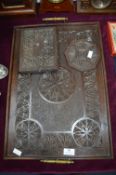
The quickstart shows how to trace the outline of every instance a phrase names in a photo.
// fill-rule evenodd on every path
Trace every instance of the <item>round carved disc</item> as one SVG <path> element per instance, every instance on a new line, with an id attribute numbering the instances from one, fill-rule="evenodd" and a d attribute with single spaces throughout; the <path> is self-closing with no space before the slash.
<path id="1" fill-rule="evenodd" d="M 77 145 L 85 147 L 90 147 L 95 145 L 99 137 L 100 133 L 100 126 L 98 122 L 92 119 L 88 118 L 83 118 L 79 120 L 74 124 L 73 128 L 72 126 L 72 131 L 73 137 Z"/>
<path id="2" fill-rule="evenodd" d="M 72 94 L 74 92 L 75 86 L 75 81 L 74 76 L 71 72 L 66 69 L 60 67 L 59 70 L 51 72 L 52 71 L 48 71 L 44 73 L 40 76 L 39 85 L 39 92 L 42 98 L 47 101 L 50 102 L 56 103 L 63 102 L 69 98 Z"/>
<path id="3" fill-rule="evenodd" d="M 100 57 L 100 52 L 96 46 L 96 45 L 90 42 L 85 41 L 84 39 L 78 40 L 77 41 L 76 39 L 71 42 L 66 50 L 65 54 L 67 59 L 70 66 L 80 71 L 87 71 L 95 68 L 97 64 Z"/>
<path id="4" fill-rule="evenodd" d="M 32 146 L 39 138 L 40 140 L 41 134 L 41 128 L 39 124 L 36 120 L 32 119 L 25 119 L 27 120 L 23 120 L 16 125 L 16 137 L 20 144 L 21 141 L 21 146 Z"/>

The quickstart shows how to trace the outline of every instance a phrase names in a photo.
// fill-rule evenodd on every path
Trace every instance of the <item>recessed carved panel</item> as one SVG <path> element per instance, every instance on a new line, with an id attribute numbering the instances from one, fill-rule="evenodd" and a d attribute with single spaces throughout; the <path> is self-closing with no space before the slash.
<path id="1" fill-rule="evenodd" d="M 69 71 L 65 69 L 60 67 L 57 71 L 49 71 L 45 72 L 40 76 L 39 83 L 39 92 L 41 97 L 46 100 L 50 102 L 56 103 L 61 102 L 68 100 L 69 97 L 73 94 L 75 87 L 75 82 L 74 75 Z"/>
<path id="2" fill-rule="evenodd" d="M 13 67 L 12 78 L 10 82 L 8 100 L 8 109 L 6 128 L 8 128 L 6 131 L 5 154 L 5 158 L 16 159 L 49 159 L 60 158 L 83 159 L 112 158 L 112 150 L 110 124 L 110 117 L 107 96 L 107 91 L 104 62 L 103 57 L 99 26 L 97 23 L 73 23 L 71 24 L 59 24 L 61 25 L 18 27 L 15 29 L 13 53 L 13 57 L 12 61 Z M 73 149 L 75 154 L 65 154 L 64 149 Z M 20 156 L 13 152 L 14 148 L 15 148 L 22 152 Z"/>
<path id="3" fill-rule="evenodd" d="M 70 43 L 70 44 L 68 48 L 67 47 L 66 52 L 65 54 L 70 66 L 74 67 L 75 68 L 80 71 L 84 71 L 94 69 L 96 66 L 100 57 L 100 54 L 97 47 L 94 43 L 87 41 L 83 40 L 85 39 L 76 40 L 78 39 L 74 40 Z M 89 58 L 89 54 L 91 54 L 90 56 Z"/>
<path id="4" fill-rule="evenodd" d="M 55 69 L 57 66 L 57 45 L 54 45 L 55 42 L 56 44 L 56 32 L 54 27 L 50 27 L 48 28 L 31 28 L 22 30 L 20 34 L 20 43 L 19 50 L 20 48 L 19 61 L 19 71 L 22 72 L 36 72 L 43 71 L 49 69 Z"/>
<path id="5" fill-rule="evenodd" d="M 96 145 L 97 147 L 97 143 L 100 138 L 100 126 L 98 122 L 95 122 L 97 121 L 90 118 L 86 118 L 86 117 L 84 118 L 79 119 L 81 120 L 77 120 L 72 129 L 73 137 L 77 145 L 81 147 L 92 147 Z"/>

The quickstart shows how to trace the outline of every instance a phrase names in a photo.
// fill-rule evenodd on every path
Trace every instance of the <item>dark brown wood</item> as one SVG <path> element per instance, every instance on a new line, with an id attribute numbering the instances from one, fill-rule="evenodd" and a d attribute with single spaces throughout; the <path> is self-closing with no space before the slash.
<path id="1" fill-rule="evenodd" d="M 48 1 L 50 0 L 42 0 L 40 4 L 40 8 L 39 11 L 40 13 L 51 12 L 74 12 L 74 5 L 72 0 L 65 0 L 61 3 L 52 3 Z"/>
<path id="2" fill-rule="evenodd" d="M 17 0 L 10 1 L 8 0 L 1 0 L 0 3 L 0 15 L 11 15 L 26 14 L 34 14 L 35 12 L 35 1 L 33 0 L 21 0 L 17 2 Z"/>
<path id="3" fill-rule="evenodd" d="M 112 13 L 113 14 L 114 13 L 115 15 L 116 11 L 116 1 L 115 0 L 109 0 L 110 5 L 109 4 L 106 8 L 99 6 L 98 7 L 96 6 L 98 8 L 95 8 L 92 4 L 91 0 L 78 0 L 77 7 L 77 13 L 88 13 L 97 14 L 97 13 L 101 14 L 108 13 Z M 110 4 L 110 1 L 112 2 Z"/>
<path id="4" fill-rule="evenodd" d="M 47 25 L 15 27 L 11 62 L 7 101 L 5 140 L 5 148 L 4 157 L 7 159 L 52 159 L 56 158 L 85 159 L 97 159 L 112 158 L 112 143 L 108 97 L 105 69 L 102 44 L 99 26 L 98 23 L 73 23 L 69 24 Z M 64 152 L 64 148 L 72 148 L 75 154 L 67 156 Z M 13 153 L 14 148 L 20 150 L 22 154 L 19 156 Z M 57 68 L 54 62 L 54 58 L 59 63 Z M 35 46 L 39 47 L 36 55 Z M 41 72 L 40 65 L 44 65 Z M 33 37 L 32 43 L 28 41 Z M 47 66 L 52 63 L 52 67 Z"/>

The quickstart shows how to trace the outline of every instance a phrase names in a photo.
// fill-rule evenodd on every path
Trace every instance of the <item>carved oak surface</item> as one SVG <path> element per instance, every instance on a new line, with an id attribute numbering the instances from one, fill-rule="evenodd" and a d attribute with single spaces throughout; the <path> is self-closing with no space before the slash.
<path id="1" fill-rule="evenodd" d="M 9 106 L 7 115 L 6 129 L 5 156 L 6 158 L 15 159 L 46 159 L 60 158 L 83 159 L 112 158 L 112 150 L 109 107 L 108 104 L 105 71 L 100 32 L 98 23 L 73 23 L 71 24 L 65 24 L 45 26 L 34 26 L 18 27 L 15 29 L 13 50 L 13 56 L 11 64 L 13 64 L 13 71 L 11 75 L 8 98 Z M 73 149 L 75 153 L 72 155 L 64 152 L 64 148 Z M 15 148 L 21 151 L 21 155 L 19 156 L 13 153 L 13 148 Z"/>
<path id="2" fill-rule="evenodd" d="M 19 60 L 20 62 L 19 67 L 19 71 L 23 72 L 28 71 L 28 72 L 35 71 L 42 71 L 45 69 L 51 69 L 56 67 L 57 65 L 57 45 L 53 44 L 56 43 L 56 34 L 54 26 L 48 29 L 46 28 L 33 28 L 25 29 L 21 32 L 20 41 L 20 49 Z"/>
<path id="3" fill-rule="evenodd" d="M 60 68 L 56 71 L 46 72 L 41 75 L 39 81 L 39 92 L 41 97 L 46 100 L 50 102 L 56 103 L 65 101 L 66 100 L 73 94 L 75 87 L 75 82 L 74 75 L 66 69 L 59 67 Z"/>

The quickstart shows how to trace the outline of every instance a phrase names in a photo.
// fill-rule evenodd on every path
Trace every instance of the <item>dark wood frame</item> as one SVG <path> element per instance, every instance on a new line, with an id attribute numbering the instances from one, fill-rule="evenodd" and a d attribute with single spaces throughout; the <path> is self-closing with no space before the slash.
<path id="1" fill-rule="evenodd" d="M 3 2 L 0 2 L 0 15 L 11 15 L 26 14 L 35 14 L 35 0 L 23 0 L 24 2 L 24 4 L 18 5 L 14 5 L 10 6 L 12 5 L 8 6 L 10 5 L 6 6 Z"/>

